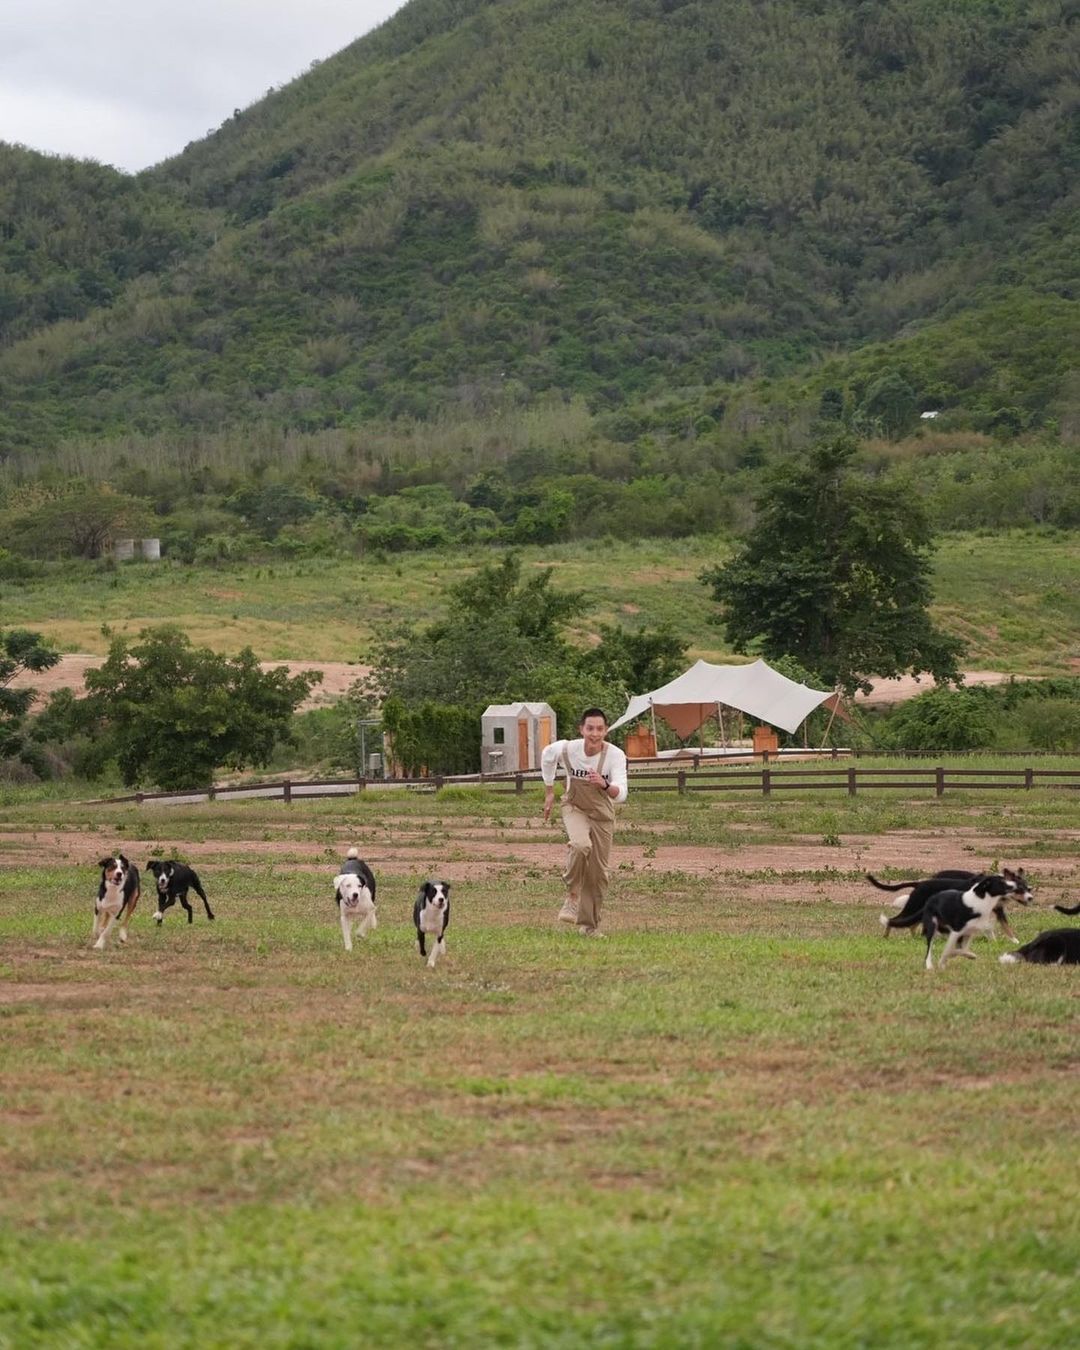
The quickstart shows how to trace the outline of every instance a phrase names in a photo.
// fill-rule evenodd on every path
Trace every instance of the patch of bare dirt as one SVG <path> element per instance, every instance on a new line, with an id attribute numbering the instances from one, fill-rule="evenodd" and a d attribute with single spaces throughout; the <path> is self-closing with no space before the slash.
<path id="1" fill-rule="evenodd" d="M 932 676 L 924 675 L 918 678 L 909 675 L 895 678 L 875 680 L 869 694 L 857 693 L 854 698 L 858 704 L 883 705 L 899 703 L 935 688 L 937 684 Z M 963 680 L 967 686 L 986 685 L 992 686 L 1004 683 L 1011 679 L 1026 679 L 1031 677 L 991 671 L 966 671 Z"/>
<path id="2" fill-rule="evenodd" d="M 346 693 L 354 682 L 368 675 L 371 667 L 347 662 L 280 660 L 260 662 L 260 668 L 265 672 L 285 665 L 292 677 L 304 671 L 316 670 L 322 675 L 322 682 L 314 687 L 309 698 L 300 706 L 300 711 L 328 705 Z M 11 680 L 11 688 L 31 687 L 37 691 L 39 703 L 52 693 L 65 688 L 71 689 L 77 698 L 86 695 L 85 675 L 87 671 L 104 664 L 105 656 L 85 654 L 66 654 L 51 670 L 40 672 L 22 672 Z"/>
<path id="3" fill-rule="evenodd" d="M 888 905 L 888 896 L 851 876 L 902 868 L 912 879 L 951 866 L 1023 865 L 1035 877 L 1040 904 L 1052 904 L 1080 890 L 1080 859 L 1069 855 L 1031 864 L 1014 840 L 961 831 L 936 832 L 912 830 L 877 836 L 845 836 L 840 847 L 800 837 L 778 844 L 724 847 L 651 844 L 645 846 L 616 844 L 611 863 L 616 876 L 684 875 L 689 878 L 713 877 L 724 894 L 795 903 L 827 899 L 834 903 L 876 906 Z M 502 877 L 519 885 L 535 877 L 557 878 L 565 860 L 565 839 L 554 827 L 534 841 L 470 838 L 452 828 L 436 837 L 421 823 L 412 831 L 398 825 L 366 828 L 362 852 L 374 869 L 392 874 L 441 873 L 460 882 Z M 224 839 L 170 843 L 160 834 L 146 838 L 124 838 L 123 851 L 141 866 L 148 856 L 167 854 L 231 866 L 264 862 L 302 874 L 333 875 L 339 843 L 328 857 L 326 839 Z M 117 846 L 105 833 L 73 830 L 47 834 L 48 858 L 93 870 L 104 849 Z M 0 867 L 41 865 L 46 834 L 39 831 L 0 830 Z M 1047 833 L 1044 838 L 1075 838 L 1075 830 Z M 1038 886 L 1039 873 L 1046 875 L 1046 884 Z"/>

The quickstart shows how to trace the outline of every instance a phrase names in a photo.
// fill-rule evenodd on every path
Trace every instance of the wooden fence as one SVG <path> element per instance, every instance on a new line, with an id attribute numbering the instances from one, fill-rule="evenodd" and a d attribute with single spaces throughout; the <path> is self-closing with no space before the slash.
<path id="1" fill-rule="evenodd" d="M 824 790 L 843 792 L 852 797 L 864 792 L 884 789 L 922 792 L 940 797 L 948 791 L 994 790 L 1003 791 L 1043 788 L 1080 789 L 1080 765 L 1070 769 L 1045 769 L 1036 767 L 975 769 L 941 765 L 876 768 L 861 765 L 796 767 L 771 765 L 714 767 L 713 762 L 693 760 L 688 767 L 630 768 L 630 784 L 633 793 L 673 792 L 682 795 L 701 792 L 753 793 L 765 797 L 789 791 Z M 511 774 L 376 780 L 360 778 L 284 781 L 217 787 L 201 792 L 139 793 L 108 800 L 112 803 L 194 804 L 211 800 L 226 801 L 255 799 L 293 801 L 347 796 L 366 791 L 402 790 L 431 793 L 448 786 L 481 787 L 494 794 L 522 794 L 527 786 L 541 782 L 537 773 Z"/>

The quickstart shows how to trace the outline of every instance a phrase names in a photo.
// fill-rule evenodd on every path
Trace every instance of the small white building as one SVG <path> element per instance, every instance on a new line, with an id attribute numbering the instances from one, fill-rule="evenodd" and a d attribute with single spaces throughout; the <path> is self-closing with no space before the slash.
<path id="1" fill-rule="evenodd" d="M 482 715 L 482 773 L 494 773 L 539 770 L 542 749 L 557 738 L 557 721 L 555 712 L 549 704 L 519 702 L 507 705 L 490 705 Z"/>

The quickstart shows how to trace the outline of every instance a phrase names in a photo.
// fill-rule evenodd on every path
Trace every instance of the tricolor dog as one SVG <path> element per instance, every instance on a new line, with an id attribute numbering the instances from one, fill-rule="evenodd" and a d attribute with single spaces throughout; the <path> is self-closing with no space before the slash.
<path id="1" fill-rule="evenodd" d="M 867 872 L 867 878 L 877 889 L 896 892 L 907 890 L 908 895 L 898 897 L 895 905 L 903 907 L 893 916 L 881 915 L 880 919 L 886 938 L 893 929 L 908 928 L 913 930 L 920 924 L 926 903 L 934 895 L 944 890 L 960 889 L 985 874 L 962 870 L 944 870 L 925 880 L 893 883 L 882 883 Z M 1005 868 L 1001 874 L 1009 885 L 1009 897 L 1024 905 L 1032 904 L 1034 896 L 1022 868 L 1015 871 Z M 1003 904 L 996 911 L 997 921 L 1006 935 L 1018 945 L 1019 940 L 1009 925 Z"/>
<path id="2" fill-rule="evenodd" d="M 947 939 L 937 966 L 941 970 L 955 951 L 970 958 L 975 955 L 969 948 L 970 940 L 979 933 L 991 933 L 999 904 L 1010 892 L 1009 884 L 1002 875 L 992 874 L 977 878 L 964 889 L 951 889 L 939 891 L 928 899 L 923 910 L 922 929 L 927 941 L 925 965 L 927 970 L 933 969 L 932 948 L 935 937 L 941 935 Z"/>
<path id="3" fill-rule="evenodd" d="M 428 880 L 421 884 L 415 903 L 413 914 L 420 956 L 427 956 L 427 964 L 430 969 L 435 967 L 438 956 L 446 954 L 445 933 L 450 921 L 450 882 Z M 426 938 L 432 938 L 432 949 L 429 956 L 426 950 Z"/>
<path id="4" fill-rule="evenodd" d="M 369 866 L 359 858 L 356 848 L 350 848 L 341 871 L 334 879 L 335 892 L 344 944 L 346 951 L 352 951 L 352 935 L 354 926 L 361 937 L 377 928 L 376 895 L 376 880 Z"/>
<path id="5" fill-rule="evenodd" d="M 1080 965 L 1080 928 L 1062 928 L 1043 932 L 1016 951 L 1003 954 L 999 959 L 1004 964 L 1024 962 L 1052 965 Z"/>
<path id="6" fill-rule="evenodd" d="M 164 911 L 179 901 L 186 913 L 189 925 L 193 922 L 193 909 L 188 900 L 188 891 L 193 889 L 203 902 L 207 917 L 211 922 L 215 918 L 198 876 L 190 866 L 174 860 L 149 860 L 145 868 L 154 875 L 158 897 L 158 907 L 153 917 L 160 926 L 163 921 Z"/>
<path id="7" fill-rule="evenodd" d="M 107 937 L 115 924 L 119 922 L 119 937 L 122 944 L 127 941 L 127 924 L 136 906 L 140 893 L 139 871 L 122 853 L 101 859 L 98 864 L 101 869 L 101 878 L 94 910 L 93 947 L 99 950 L 104 949 Z"/>

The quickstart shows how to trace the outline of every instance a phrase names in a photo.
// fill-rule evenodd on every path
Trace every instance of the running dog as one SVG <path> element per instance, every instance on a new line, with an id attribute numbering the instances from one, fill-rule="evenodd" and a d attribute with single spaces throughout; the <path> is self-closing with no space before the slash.
<path id="1" fill-rule="evenodd" d="M 925 969 L 933 970 L 932 949 L 935 936 L 945 936 L 945 945 L 938 963 L 938 969 L 942 969 L 954 952 L 974 958 L 975 954 L 968 948 L 972 938 L 980 933 L 988 933 L 992 930 L 998 908 L 1003 898 L 1010 893 L 1010 883 L 1001 875 L 992 874 L 978 877 L 964 891 L 956 888 L 939 891 L 926 901 L 922 918 L 922 931 L 927 940 Z"/>
<path id="2" fill-rule="evenodd" d="M 356 848 L 350 848 L 340 874 L 334 878 L 335 893 L 345 950 L 352 951 L 352 935 L 355 926 L 359 937 L 363 936 L 377 927 L 376 897 L 376 880 L 369 866 L 359 856 Z"/>
<path id="3" fill-rule="evenodd" d="M 104 949 L 106 940 L 114 925 L 119 923 L 119 938 L 121 943 L 127 942 L 127 924 L 133 913 L 140 895 L 140 877 L 138 868 L 120 853 L 101 859 L 98 864 L 102 873 L 94 909 L 93 946 L 96 950 Z"/>
<path id="4" fill-rule="evenodd" d="M 934 895 L 941 891 L 956 888 L 964 883 L 969 883 L 986 874 L 962 870 L 943 870 L 932 877 L 916 882 L 882 883 L 867 872 L 867 878 L 876 888 L 887 891 L 898 891 L 911 888 L 907 896 L 898 898 L 896 903 L 902 906 L 900 912 L 890 917 L 884 914 L 879 917 L 887 938 L 893 929 L 907 928 L 912 929 L 920 923 L 926 903 Z M 1023 905 L 1033 904 L 1034 896 L 1022 868 L 1015 871 L 1005 868 L 1001 874 L 1010 887 L 1009 896 Z M 1000 905 L 995 916 L 1004 933 L 1015 943 L 1019 944 L 1019 940 L 1009 925 L 1003 905 Z"/>
<path id="5" fill-rule="evenodd" d="M 197 873 L 189 865 L 173 860 L 148 860 L 146 870 L 154 874 L 158 896 L 158 907 L 153 917 L 159 926 L 163 923 L 164 911 L 178 902 L 186 912 L 188 925 L 193 922 L 193 909 L 188 900 L 188 891 L 193 889 L 203 902 L 207 917 L 211 922 L 215 918 Z"/>
<path id="6" fill-rule="evenodd" d="M 1045 931 L 1016 951 L 1003 954 L 999 959 L 1002 964 L 1025 962 L 1052 965 L 1080 965 L 1080 928 L 1064 928 Z"/>
<path id="7" fill-rule="evenodd" d="M 427 880 L 420 887 L 414 906 L 413 916 L 416 929 L 419 950 L 421 957 L 427 956 L 427 967 L 434 970 L 438 956 L 446 954 L 445 933 L 450 921 L 450 882 Z M 433 939 L 431 954 L 427 955 L 425 941 L 428 936 Z"/>

